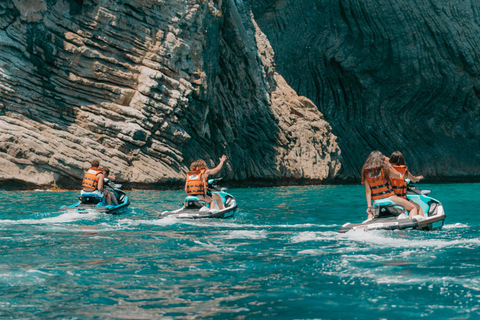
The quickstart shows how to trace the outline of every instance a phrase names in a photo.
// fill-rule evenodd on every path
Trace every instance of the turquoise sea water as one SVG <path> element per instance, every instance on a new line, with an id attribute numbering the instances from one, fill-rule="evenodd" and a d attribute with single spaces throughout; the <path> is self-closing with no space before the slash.
<path id="1" fill-rule="evenodd" d="M 445 228 L 439 232 L 407 231 L 382 231 L 337 233 L 339 226 L 346 222 L 359 222 L 365 219 L 365 199 L 363 186 L 335 186 L 233 189 L 229 190 L 237 199 L 240 208 L 233 219 L 184 221 L 171 218 L 157 221 L 156 212 L 179 207 L 183 196 L 182 191 L 134 191 L 129 193 L 132 203 L 128 213 L 118 216 L 88 214 L 56 213 L 57 207 L 75 202 L 76 192 L 0 192 L 0 200 L 3 204 L 0 214 L 0 318 L 25 319 L 279 319 L 396 319 L 432 317 L 440 319 L 479 319 L 480 313 L 480 184 L 458 184 L 424 185 L 418 187 L 433 189 L 432 196 L 443 203 L 447 216 Z"/>

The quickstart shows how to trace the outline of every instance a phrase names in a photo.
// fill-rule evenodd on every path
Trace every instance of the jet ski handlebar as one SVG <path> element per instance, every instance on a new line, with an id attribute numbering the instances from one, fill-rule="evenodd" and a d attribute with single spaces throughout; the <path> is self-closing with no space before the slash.
<path id="1" fill-rule="evenodd" d="M 217 178 L 213 179 L 209 179 L 208 182 L 208 188 L 214 190 L 221 191 L 225 191 L 228 189 L 222 187 L 222 188 L 217 185 L 217 182 L 223 179 L 224 178 Z"/>
<path id="2" fill-rule="evenodd" d="M 104 180 L 104 185 L 105 185 L 110 188 L 114 190 L 121 190 L 122 186 L 122 184 L 117 184 L 110 180 L 106 178 Z"/>
<path id="3" fill-rule="evenodd" d="M 431 193 L 431 190 L 428 189 L 422 190 L 417 187 L 412 183 L 410 179 L 405 179 L 405 180 L 407 183 L 407 190 L 413 192 L 411 193 L 420 194 L 426 195 Z"/>
<path id="4" fill-rule="evenodd" d="M 210 185 L 214 185 L 217 184 L 218 181 L 222 180 L 222 178 L 217 178 L 213 179 L 209 179 L 208 182 L 209 187 Z"/>

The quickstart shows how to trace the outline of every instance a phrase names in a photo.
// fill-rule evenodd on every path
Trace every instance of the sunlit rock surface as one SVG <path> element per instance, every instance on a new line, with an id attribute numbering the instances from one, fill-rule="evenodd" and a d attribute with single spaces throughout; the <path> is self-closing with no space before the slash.
<path id="1" fill-rule="evenodd" d="M 342 152 L 342 168 L 339 179 L 358 179 L 362 164 L 371 150 L 378 149 L 387 154 L 395 150 L 403 151 L 412 171 L 432 179 L 480 179 L 480 173 L 480 51 L 480 2 L 472 0 L 439 1 L 411 0 L 386 1 L 344 0 L 340 1 L 314 0 L 249 0 L 256 21 L 269 40 L 275 52 L 276 69 L 296 92 L 311 99 L 318 107 L 332 127 Z"/>
<path id="2" fill-rule="evenodd" d="M 312 101 L 297 94 L 277 71 L 275 63 L 276 55 L 267 38 L 256 25 L 250 10 L 241 1 L 171 0 L 126 0 L 122 1 L 92 0 L 7 1 L 0 2 L 0 188 L 26 188 L 42 186 L 78 187 L 79 181 L 93 157 L 112 168 L 121 182 L 129 181 L 133 187 L 154 187 L 180 184 L 191 161 L 203 157 L 211 167 L 216 165 L 220 156 L 225 153 L 229 158 L 222 175 L 229 180 L 247 184 L 259 181 L 280 184 L 291 181 L 319 182 L 332 180 L 341 168 L 340 151 L 330 126 Z"/>

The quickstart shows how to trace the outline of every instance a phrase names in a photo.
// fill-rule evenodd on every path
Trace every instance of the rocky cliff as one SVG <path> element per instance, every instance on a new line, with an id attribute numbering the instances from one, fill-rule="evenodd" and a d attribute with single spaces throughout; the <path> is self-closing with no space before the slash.
<path id="1" fill-rule="evenodd" d="M 311 99 L 318 107 L 332 127 L 342 151 L 342 171 L 338 174 L 341 179 L 357 179 L 363 162 L 371 150 L 378 149 L 387 154 L 395 150 L 403 151 L 413 172 L 424 175 L 431 179 L 480 179 L 480 66 L 480 5 L 478 1 L 405 0 L 387 1 L 353 0 L 249 0 L 256 21 L 271 43 L 276 55 L 276 69 L 298 93 Z"/>
<path id="2" fill-rule="evenodd" d="M 334 179 L 341 167 L 340 151 L 330 126 L 312 100 L 297 94 L 277 71 L 275 63 L 276 55 L 267 38 L 256 24 L 249 8 L 240 0 L 118 0 L 8 0 L 0 2 L 0 188 L 19 188 L 56 185 L 75 189 L 93 157 L 100 159 L 102 165 L 108 165 L 121 181 L 129 181 L 133 186 L 156 187 L 181 181 L 191 161 L 202 157 L 213 167 L 224 153 L 230 158 L 222 174 L 227 179 L 240 182 L 265 181 L 281 183 L 291 180 L 318 182 Z"/>

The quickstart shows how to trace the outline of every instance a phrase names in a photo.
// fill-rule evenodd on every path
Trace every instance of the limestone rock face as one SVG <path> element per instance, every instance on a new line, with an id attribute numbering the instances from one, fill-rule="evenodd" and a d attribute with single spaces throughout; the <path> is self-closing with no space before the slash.
<path id="1" fill-rule="evenodd" d="M 243 2 L 231 0 L 118 0 L 51 0 L 47 1 L 7 0 L 0 3 L 0 187 L 27 187 L 56 185 L 75 189 L 92 159 L 100 159 L 101 165 L 108 165 L 122 182 L 128 181 L 134 186 L 160 186 L 182 181 L 192 160 L 204 158 L 211 167 L 216 165 L 220 156 L 225 153 L 229 159 L 222 174 L 225 178 L 236 181 L 268 180 L 273 181 L 301 180 L 322 181 L 333 179 L 340 169 L 340 151 L 330 127 L 312 101 L 297 94 L 276 70 L 274 51 Z"/>
<path id="2" fill-rule="evenodd" d="M 434 179 L 480 179 L 480 64 L 480 2 L 472 0 L 436 1 L 414 0 L 383 1 L 357 0 L 336 1 L 318 0 L 249 0 L 256 21 L 269 40 L 275 52 L 276 68 L 297 93 L 311 99 L 318 107 L 332 127 L 342 151 L 342 170 L 339 174 L 340 179 L 355 179 L 359 177 L 361 167 L 370 151 L 376 149 L 388 154 L 395 150 L 402 150 L 412 171 Z"/>

